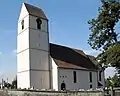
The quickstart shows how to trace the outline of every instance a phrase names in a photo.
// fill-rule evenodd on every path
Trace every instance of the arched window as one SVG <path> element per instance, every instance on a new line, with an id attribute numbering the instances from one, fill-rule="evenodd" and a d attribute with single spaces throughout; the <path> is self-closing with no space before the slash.
<path id="1" fill-rule="evenodd" d="M 24 21 L 23 19 L 21 23 L 22 27 L 22 31 L 24 28 Z"/>
<path id="2" fill-rule="evenodd" d="M 73 78 L 75 84 L 77 81 L 76 71 L 73 71 Z"/>
<path id="3" fill-rule="evenodd" d="M 99 81 L 101 81 L 101 70 L 99 73 Z"/>
<path id="4" fill-rule="evenodd" d="M 61 84 L 61 90 L 66 90 L 66 86 L 64 82 Z"/>
<path id="5" fill-rule="evenodd" d="M 42 21 L 38 18 L 37 20 L 36 18 L 37 25 L 37 29 L 41 29 L 41 27 Z"/>
<path id="6" fill-rule="evenodd" d="M 92 72 L 89 72 L 89 79 L 91 83 L 92 81 Z"/>

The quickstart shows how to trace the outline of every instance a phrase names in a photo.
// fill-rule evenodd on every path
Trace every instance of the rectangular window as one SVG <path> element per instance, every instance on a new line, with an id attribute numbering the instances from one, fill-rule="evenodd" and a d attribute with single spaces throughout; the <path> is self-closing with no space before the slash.
<path id="1" fill-rule="evenodd" d="M 89 72 L 89 79 L 91 83 L 92 81 L 92 72 Z"/>
<path id="2" fill-rule="evenodd" d="M 76 83 L 77 82 L 76 71 L 73 71 L 73 75 L 74 83 Z"/>
<path id="3" fill-rule="evenodd" d="M 22 31 L 24 28 L 24 21 L 23 19 L 21 23 L 22 27 Z"/>
<path id="4" fill-rule="evenodd" d="M 42 20 L 40 20 L 39 18 L 36 20 L 37 24 L 37 29 L 41 29 Z"/>
<path id="5" fill-rule="evenodd" d="M 90 88 L 92 88 L 92 84 L 90 84 Z"/>
<path id="6" fill-rule="evenodd" d="M 99 72 L 99 81 L 101 81 L 101 72 Z"/>

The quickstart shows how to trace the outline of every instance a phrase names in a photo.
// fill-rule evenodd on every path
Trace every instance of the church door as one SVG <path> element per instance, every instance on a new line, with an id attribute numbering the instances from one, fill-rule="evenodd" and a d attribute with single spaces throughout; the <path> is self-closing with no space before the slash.
<path id="1" fill-rule="evenodd" d="M 66 86 L 65 83 L 62 83 L 61 86 L 61 90 L 66 90 Z"/>

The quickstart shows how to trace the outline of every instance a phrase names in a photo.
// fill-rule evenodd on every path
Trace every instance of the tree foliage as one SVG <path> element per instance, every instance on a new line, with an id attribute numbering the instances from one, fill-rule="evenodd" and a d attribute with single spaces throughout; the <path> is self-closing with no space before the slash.
<path id="1" fill-rule="evenodd" d="M 3 84 L 3 90 L 4 88 L 17 89 L 17 77 L 15 77 L 15 79 L 11 82 L 13 83 L 9 83 L 4 80 L 3 81 L 2 86 Z"/>
<path id="2" fill-rule="evenodd" d="M 13 79 L 11 86 L 12 84 L 12 89 L 17 89 L 17 78 L 16 76 L 14 80 Z"/>
<path id="3" fill-rule="evenodd" d="M 112 87 L 120 87 L 120 75 L 119 77 L 116 73 L 113 77 L 110 77 L 105 80 L 106 84 L 105 82 L 106 86 L 107 87 L 109 87 L 107 88 Z"/>
<path id="4" fill-rule="evenodd" d="M 101 3 L 102 1 L 102 5 L 99 9 L 99 12 L 97 18 L 93 19 L 88 21 L 88 23 L 90 26 L 91 34 L 90 34 L 88 42 L 90 46 L 94 49 L 98 50 L 102 50 L 102 53 L 98 55 L 97 59 L 101 62 L 99 63 L 102 64 L 104 63 L 106 65 L 110 64 L 115 67 L 119 69 L 120 69 L 120 42 L 118 37 L 119 37 L 118 31 L 117 33 L 116 30 L 116 24 L 119 22 L 120 18 L 120 2 L 113 0 L 102 0 Z"/>
<path id="5" fill-rule="evenodd" d="M 119 71 L 120 67 L 120 44 L 118 43 L 115 44 L 109 47 L 106 51 L 101 53 L 101 54 L 98 55 L 98 59 L 100 60 L 100 64 L 104 63 L 106 65 L 110 64 L 114 67 L 116 67 Z"/>

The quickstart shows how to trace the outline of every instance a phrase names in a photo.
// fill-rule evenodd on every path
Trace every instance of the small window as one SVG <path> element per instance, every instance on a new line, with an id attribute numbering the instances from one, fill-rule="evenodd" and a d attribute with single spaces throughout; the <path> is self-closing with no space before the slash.
<path id="1" fill-rule="evenodd" d="M 76 71 L 73 71 L 73 75 L 74 83 L 76 83 L 77 82 Z"/>
<path id="2" fill-rule="evenodd" d="M 92 88 L 92 84 L 90 84 L 90 88 Z"/>
<path id="3" fill-rule="evenodd" d="M 89 79 L 91 83 L 92 81 L 92 72 L 89 72 Z"/>
<path id="4" fill-rule="evenodd" d="M 24 28 L 24 21 L 23 19 L 21 23 L 22 27 L 22 31 Z"/>
<path id="5" fill-rule="evenodd" d="M 37 20 L 36 18 L 37 25 L 37 29 L 41 29 L 41 27 L 42 21 L 38 18 Z"/>
<path id="6" fill-rule="evenodd" d="M 99 73 L 99 81 L 101 81 L 101 70 Z"/>

